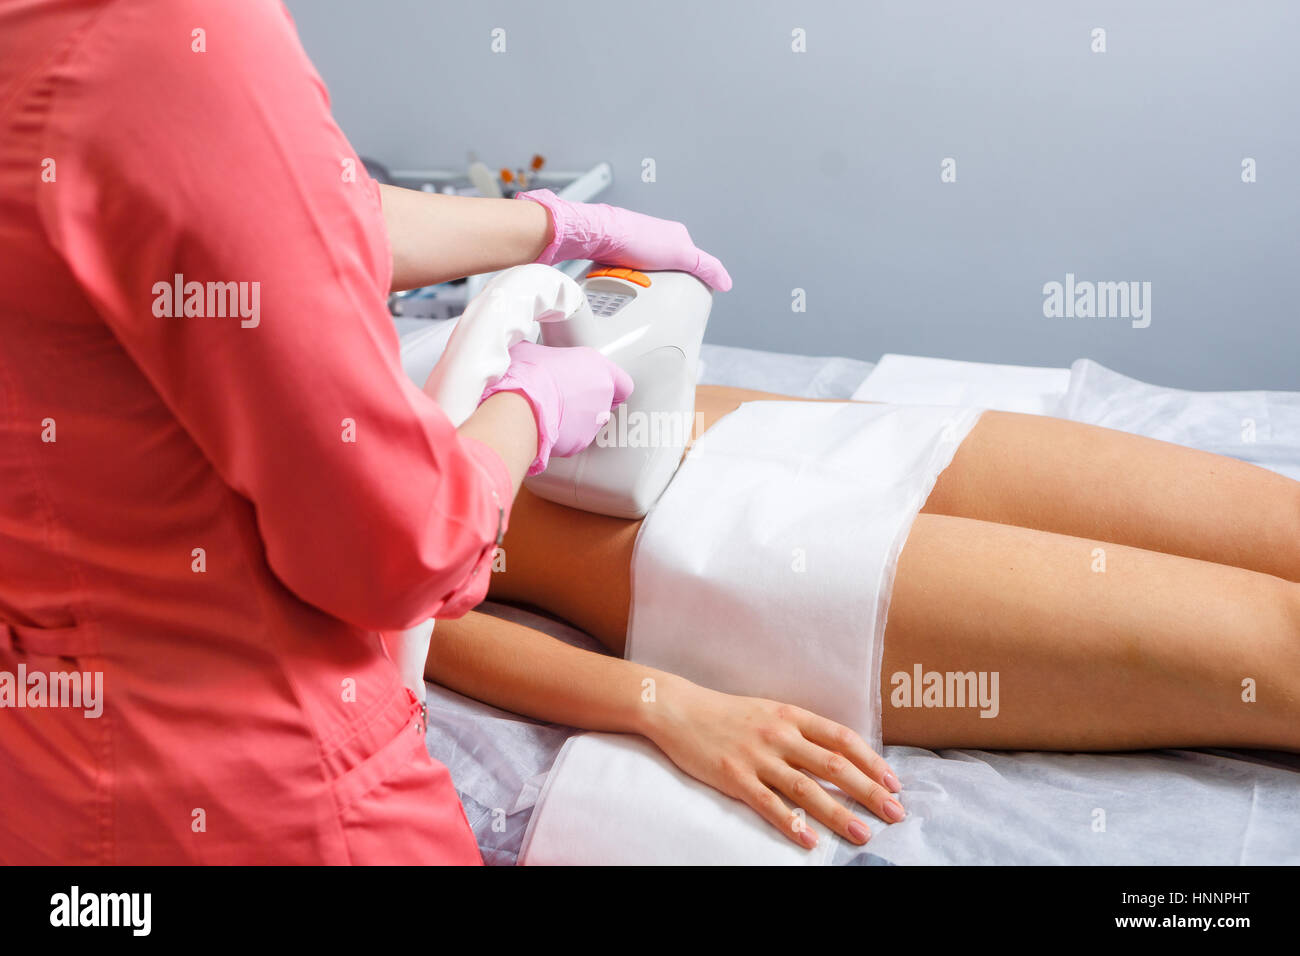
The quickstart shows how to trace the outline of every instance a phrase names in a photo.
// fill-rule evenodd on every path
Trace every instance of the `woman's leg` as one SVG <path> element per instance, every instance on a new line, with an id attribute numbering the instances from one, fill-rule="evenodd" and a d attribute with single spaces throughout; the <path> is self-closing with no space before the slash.
<path id="1" fill-rule="evenodd" d="M 1120 545 L 965 518 L 922 514 L 917 518 L 901 556 L 888 615 L 881 682 L 885 742 L 939 748 L 1111 750 L 1174 746 L 1242 746 L 1300 750 L 1300 585 L 1272 575 Z M 980 717 L 980 707 L 893 707 L 897 674 L 914 675 L 920 672 L 998 674 L 996 716 Z"/>
<path id="2" fill-rule="evenodd" d="M 1245 462 L 1114 430 L 1047 417 L 1001 412 L 985 412 L 939 479 L 924 509 L 925 513 L 957 516 L 1097 539 L 1239 567 L 1300 581 L 1300 483 Z"/>

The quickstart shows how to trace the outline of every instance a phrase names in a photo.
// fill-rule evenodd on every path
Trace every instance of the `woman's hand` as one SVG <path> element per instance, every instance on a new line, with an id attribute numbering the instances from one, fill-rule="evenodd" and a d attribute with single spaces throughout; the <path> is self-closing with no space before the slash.
<path id="1" fill-rule="evenodd" d="M 887 763 L 848 728 L 797 707 L 763 699 L 735 696 L 713 691 L 682 680 L 661 687 L 643 732 L 681 769 L 718 790 L 747 804 L 794 842 L 810 849 L 818 844 L 817 835 L 801 815 L 788 807 L 789 802 L 852 842 L 860 845 L 870 838 L 870 828 L 824 789 L 816 778 L 832 783 L 880 818 L 894 823 L 905 818 L 903 808 L 893 797 L 902 787 Z"/>

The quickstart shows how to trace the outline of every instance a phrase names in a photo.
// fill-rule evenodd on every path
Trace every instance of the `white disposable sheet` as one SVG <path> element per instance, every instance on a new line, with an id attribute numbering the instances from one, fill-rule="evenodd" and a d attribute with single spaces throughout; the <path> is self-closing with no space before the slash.
<path id="1" fill-rule="evenodd" d="M 1203 392 L 1160 387 L 1127 377 L 1087 359 L 1074 362 L 1059 414 L 1064 417 L 1186 445 L 1252 462 L 1300 481 L 1300 393 L 1277 391 L 1241 391 Z"/>
<path id="2" fill-rule="evenodd" d="M 784 354 L 707 343 L 702 347 L 699 370 L 699 383 L 759 390 L 792 397 L 840 399 L 849 397 L 872 369 L 872 363 L 846 357 L 822 357 Z"/>
<path id="3" fill-rule="evenodd" d="M 825 839 L 811 852 L 797 846 L 752 812 L 739 813 L 737 802 L 680 771 L 651 743 L 640 736 L 592 733 L 575 736 L 561 750 L 540 797 L 520 860 L 523 865 L 821 865 L 830 863 L 835 845 Z"/>
<path id="4" fill-rule="evenodd" d="M 1059 415 L 1061 402 L 1069 386 L 1071 374 L 1070 369 L 999 365 L 886 353 L 851 395 L 854 400 L 903 404 L 914 403 L 986 408 L 1034 414 Z"/>

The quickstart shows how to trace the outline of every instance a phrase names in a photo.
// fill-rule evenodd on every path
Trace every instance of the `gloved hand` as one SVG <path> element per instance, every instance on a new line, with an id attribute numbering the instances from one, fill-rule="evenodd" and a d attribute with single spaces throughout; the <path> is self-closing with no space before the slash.
<path id="1" fill-rule="evenodd" d="M 594 349 L 587 347 L 559 348 L 521 341 L 510 348 L 511 364 L 499 380 L 485 389 L 479 402 L 500 391 L 519 391 L 532 407 L 538 425 L 538 453 L 528 471 L 529 477 L 544 470 L 552 454 L 561 457 L 572 456 L 587 448 L 611 416 L 611 411 L 626 400 L 633 390 L 632 380 L 621 368 Z"/>
<path id="2" fill-rule="evenodd" d="M 694 245 L 685 226 L 678 222 L 660 219 L 606 204 L 574 203 L 562 199 L 546 188 L 517 194 L 516 198 L 537 201 L 549 210 L 554 228 L 554 238 L 536 261 L 548 265 L 572 259 L 588 259 L 603 264 L 653 271 L 672 270 L 689 272 L 718 291 L 727 291 L 733 286 L 729 275 L 719 260 Z"/>

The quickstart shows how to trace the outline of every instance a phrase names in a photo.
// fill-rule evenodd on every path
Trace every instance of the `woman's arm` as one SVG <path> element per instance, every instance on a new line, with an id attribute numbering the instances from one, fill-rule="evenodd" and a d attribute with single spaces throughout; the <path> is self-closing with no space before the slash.
<path id="1" fill-rule="evenodd" d="M 426 665 L 426 677 L 463 694 L 534 718 L 597 731 L 649 734 L 664 705 L 642 703 L 642 680 L 655 680 L 655 696 L 670 707 L 677 694 L 668 692 L 671 684 L 686 683 L 679 678 L 650 668 L 637 667 L 622 659 L 577 648 L 529 627 L 472 611 L 462 619 L 438 620 Z"/>
<path id="2" fill-rule="evenodd" d="M 788 808 L 782 796 L 856 844 L 869 839 L 869 828 L 813 781 L 815 776 L 833 783 L 884 820 L 902 820 L 903 810 L 889 794 L 900 788 L 889 766 L 849 729 L 797 708 L 766 700 L 721 694 L 665 672 L 577 648 L 523 625 L 472 612 L 461 619 L 438 621 L 427 661 L 426 677 L 459 692 L 527 716 L 597 731 L 639 733 L 651 740 L 686 773 L 745 803 L 798 844 L 810 848 L 817 844 L 816 833 Z"/>
<path id="3" fill-rule="evenodd" d="M 443 195 L 381 184 L 380 193 L 393 258 L 392 292 L 415 288 L 475 274 L 490 272 L 535 261 L 552 239 L 552 223 L 545 207 L 536 202 Z"/>

